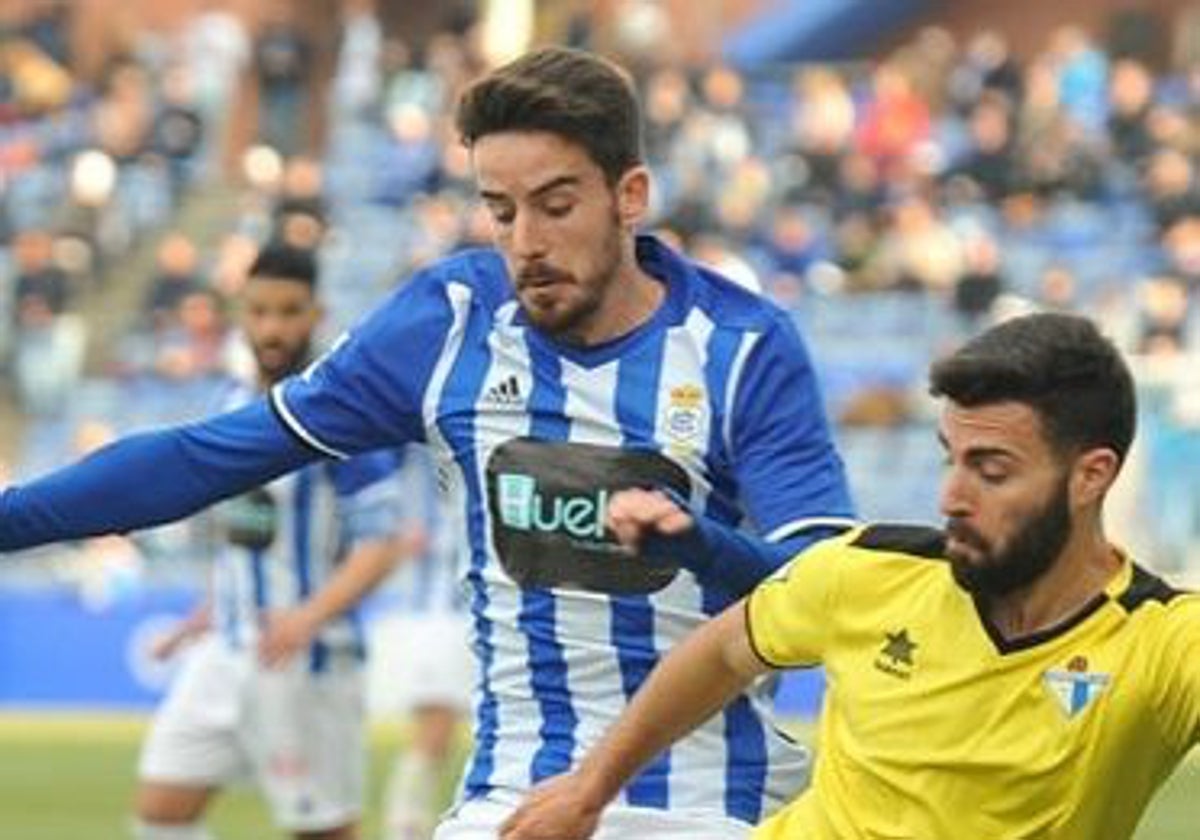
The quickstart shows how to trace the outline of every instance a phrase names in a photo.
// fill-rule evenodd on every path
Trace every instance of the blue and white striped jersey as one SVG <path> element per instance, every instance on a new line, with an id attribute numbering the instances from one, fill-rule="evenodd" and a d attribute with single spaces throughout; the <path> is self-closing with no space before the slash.
<path id="1" fill-rule="evenodd" d="M 588 349 L 561 345 L 529 326 L 515 301 L 502 259 L 492 250 L 465 251 L 422 271 L 306 372 L 272 391 L 272 406 L 292 432 L 323 453 L 338 456 L 411 441 L 427 441 L 463 501 L 462 574 L 468 593 L 480 677 L 476 707 L 476 745 L 464 785 L 467 797 L 497 789 L 519 791 L 570 766 L 606 730 L 667 648 L 736 598 L 720 584 L 674 565 L 628 555 L 603 527 L 606 498 L 621 487 L 670 486 L 706 516 L 777 539 L 789 538 L 809 527 L 848 524 L 851 508 L 839 458 L 833 449 L 807 352 L 786 313 L 645 237 L 637 242 L 640 266 L 668 286 L 664 303 L 648 321 L 627 336 Z M 802 783 L 806 757 L 768 721 L 766 696 L 742 697 L 644 771 L 624 792 L 628 804 L 727 814 L 750 822 L 779 805 Z"/>
<path id="2" fill-rule="evenodd" d="M 360 541 L 384 538 L 396 532 L 401 516 L 400 487 L 396 479 L 397 461 L 393 453 L 376 451 L 345 460 L 314 463 L 215 507 L 212 514 L 218 540 L 226 545 L 215 559 L 212 584 L 213 626 L 233 647 L 254 649 L 261 616 L 265 611 L 285 609 L 299 604 L 323 586 L 354 545 Z M 319 669 L 330 651 L 364 651 L 364 634 L 356 610 L 351 610 L 323 626 L 309 652 L 312 668 Z M 223 408 L 234 409 L 258 396 L 252 388 L 238 384 L 227 397 Z"/>
<path id="3" fill-rule="evenodd" d="M 404 500 L 407 527 L 420 528 L 424 535 L 424 550 L 414 557 L 406 559 L 391 577 L 387 585 L 387 606 L 409 615 L 440 615 L 465 612 L 467 606 L 461 579 L 457 572 L 460 552 L 466 551 L 462 523 L 464 508 L 463 500 L 449 496 L 459 485 L 451 481 L 444 470 L 439 470 L 427 447 L 413 444 L 400 450 L 399 479 Z"/>

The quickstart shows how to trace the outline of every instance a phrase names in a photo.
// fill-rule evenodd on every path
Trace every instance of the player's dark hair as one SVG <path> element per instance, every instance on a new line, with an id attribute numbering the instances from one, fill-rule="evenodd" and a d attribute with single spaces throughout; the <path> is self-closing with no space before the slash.
<path id="1" fill-rule="evenodd" d="M 493 71 L 471 85 L 460 99 L 455 122 L 464 143 L 469 147 L 488 134 L 510 131 L 546 131 L 581 146 L 604 173 L 610 185 L 642 160 L 640 108 L 635 89 L 626 72 L 608 60 L 584 51 L 560 47 L 537 49 Z"/>
<path id="2" fill-rule="evenodd" d="M 292 246 L 282 242 L 272 241 L 262 247 L 249 269 L 249 276 L 253 278 L 260 277 L 288 280 L 306 285 L 315 292 L 317 284 L 317 270 L 316 261 L 312 251 Z"/>
<path id="3" fill-rule="evenodd" d="M 1134 438 L 1136 423 L 1136 396 L 1132 375 L 1117 348 L 1086 318 L 1069 314 L 1039 313 L 1009 320 L 977 336 L 948 357 L 932 365 L 929 391 L 935 396 L 944 396 L 962 406 L 972 407 L 1010 400 L 1027 404 L 1039 414 L 1048 440 L 1062 455 L 1099 447 L 1110 448 L 1123 461 Z"/>

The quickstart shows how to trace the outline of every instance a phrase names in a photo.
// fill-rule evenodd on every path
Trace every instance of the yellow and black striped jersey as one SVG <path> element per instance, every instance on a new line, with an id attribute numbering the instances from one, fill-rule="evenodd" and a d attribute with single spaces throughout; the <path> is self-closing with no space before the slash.
<path id="1" fill-rule="evenodd" d="M 756 830 L 754 840 L 880 838 L 922 840 L 1117 840 L 1131 836 L 1148 799 L 1200 736 L 1200 596 L 1178 592 L 1128 559 L 1103 593 L 1061 625 L 1018 640 L 1003 640 L 952 577 L 939 530 L 877 524 L 815 546 L 756 589 L 747 602 L 750 641 L 766 663 L 782 668 L 824 664 L 829 682 L 819 729 L 818 757 L 811 788 Z"/>

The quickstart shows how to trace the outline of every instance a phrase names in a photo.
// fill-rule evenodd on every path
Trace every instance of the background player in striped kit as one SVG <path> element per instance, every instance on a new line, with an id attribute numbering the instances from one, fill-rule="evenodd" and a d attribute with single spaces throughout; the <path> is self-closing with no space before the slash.
<path id="1" fill-rule="evenodd" d="M 402 450 L 401 483 L 405 489 L 406 535 L 424 535 L 419 544 L 391 578 L 383 595 L 388 607 L 371 625 L 372 677 L 369 692 L 376 707 L 400 712 L 411 735 L 397 757 L 384 793 L 384 840 L 428 840 L 447 804 L 446 785 L 461 768 L 460 732 L 470 710 L 472 689 L 476 682 L 474 664 L 468 645 L 466 601 L 456 573 L 458 553 L 462 552 L 462 500 L 446 496 L 452 483 L 438 471 L 426 448 L 410 444 Z"/>
<path id="2" fill-rule="evenodd" d="M 833 446 L 807 351 L 786 312 L 637 231 L 649 209 L 650 176 L 641 159 L 639 104 L 626 74 L 605 60 L 574 50 L 548 48 L 531 53 L 477 81 L 460 102 L 458 122 L 493 222 L 495 248 L 460 252 L 423 268 L 316 364 L 273 388 L 268 400 L 202 424 L 113 444 L 80 465 L 0 496 L 0 550 L 171 519 L 324 456 L 337 458 L 418 440 L 430 444 L 464 502 L 462 571 L 472 614 L 472 646 L 480 666 L 475 707 L 475 748 L 462 786 L 463 802 L 438 829 L 437 840 L 494 840 L 499 825 L 530 786 L 569 767 L 610 724 L 664 652 L 691 629 L 733 602 L 805 545 L 846 527 L 852 513 L 842 466 Z M 807 779 L 809 756 L 771 724 L 768 685 L 754 685 L 721 715 L 633 780 L 601 826 L 601 837 L 743 837 L 752 824 L 784 803 Z M 687 532 L 648 540 L 639 554 L 626 551 L 606 526 L 607 500 L 626 488 L 667 487 L 696 513 Z M 140 479 L 166 468 L 179 476 L 169 487 L 148 491 Z"/>
<path id="3" fill-rule="evenodd" d="M 299 838 L 346 840 L 356 837 L 364 790 L 363 633 L 351 608 L 393 567 L 399 547 L 395 532 L 400 522 L 395 458 L 379 452 L 332 464 L 316 464 L 252 490 L 214 510 L 216 526 L 227 546 L 215 559 L 209 600 L 164 646 L 168 650 L 193 634 L 199 639 L 151 726 L 140 762 L 136 834 L 142 840 L 180 840 L 208 837 L 201 820 L 214 790 L 247 774 L 260 786 L 277 824 Z M 257 256 L 242 294 L 242 326 L 255 357 L 259 381 L 232 385 L 228 406 L 240 405 L 305 364 L 320 316 L 313 257 L 307 252 L 270 244 Z"/>

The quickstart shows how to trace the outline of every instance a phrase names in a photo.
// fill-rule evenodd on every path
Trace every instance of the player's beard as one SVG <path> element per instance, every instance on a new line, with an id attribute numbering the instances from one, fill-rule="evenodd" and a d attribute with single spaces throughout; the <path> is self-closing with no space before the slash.
<path id="1" fill-rule="evenodd" d="M 1003 549 L 998 551 L 973 529 L 954 518 L 947 522 L 946 533 L 974 548 L 977 556 L 974 560 L 963 557 L 949 556 L 954 579 L 963 589 L 974 595 L 992 598 L 1004 596 L 1029 586 L 1041 577 L 1053 566 L 1069 539 L 1072 525 L 1067 481 L 1065 477 L 1042 508 L 1031 515 Z"/>
<path id="2" fill-rule="evenodd" d="M 554 276 L 561 282 L 568 283 L 578 295 L 564 305 L 541 307 L 523 302 L 523 307 L 531 323 L 546 334 L 568 340 L 601 311 L 621 266 L 621 227 L 614 207 L 611 222 L 600 243 L 598 264 L 592 273 L 585 277 L 571 276 L 550 266 L 535 266 L 523 270 L 518 280 L 518 289 L 522 288 L 524 282 L 535 279 L 542 274 Z"/>
<path id="3" fill-rule="evenodd" d="M 290 348 L 278 343 L 252 346 L 260 378 L 267 384 L 273 384 L 302 369 L 310 357 L 311 340 L 306 340 L 300 344 Z M 267 352 L 276 350 L 281 351 L 277 354 Z"/>

